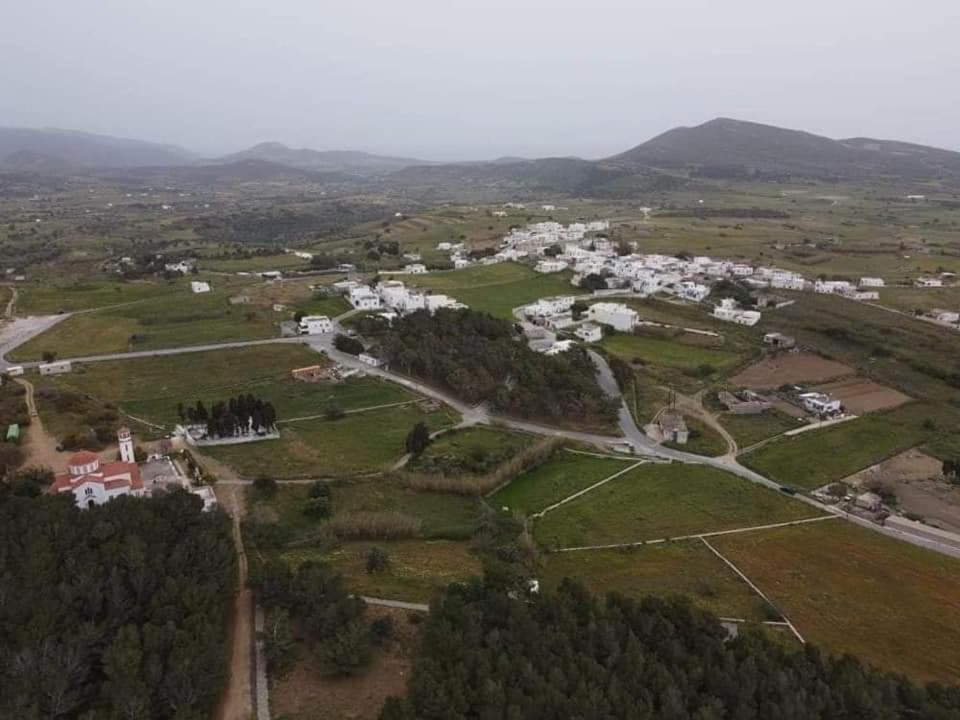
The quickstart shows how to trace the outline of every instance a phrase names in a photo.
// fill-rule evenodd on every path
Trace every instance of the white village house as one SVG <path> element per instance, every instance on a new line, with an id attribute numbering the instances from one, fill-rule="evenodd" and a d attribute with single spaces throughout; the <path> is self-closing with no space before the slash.
<path id="1" fill-rule="evenodd" d="M 308 315 L 301 318 L 298 325 L 299 333 L 309 335 L 330 333 L 333 332 L 333 324 L 330 318 L 324 315 Z"/>
<path id="2" fill-rule="evenodd" d="M 630 332 L 639 322 L 639 316 L 637 311 L 621 303 L 600 302 L 590 306 L 587 312 L 588 319 L 596 323 L 604 324 L 622 332 Z"/>

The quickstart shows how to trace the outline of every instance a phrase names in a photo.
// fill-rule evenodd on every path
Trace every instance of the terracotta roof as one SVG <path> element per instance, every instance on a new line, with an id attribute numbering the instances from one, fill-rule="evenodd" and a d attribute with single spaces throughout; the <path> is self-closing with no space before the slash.
<path id="1" fill-rule="evenodd" d="M 89 464 L 93 462 L 99 461 L 99 457 L 95 453 L 88 451 L 81 451 L 74 454 L 69 458 L 68 465 L 71 466 L 80 466 Z"/>
<path id="2" fill-rule="evenodd" d="M 68 490 L 72 490 L 76 487 L 85 483 L 90 482 L 102 484 L 107 490 L 128 485 L 133 490 L 140 490 L 144 488 L 139 466 L 134 463 L 118 462 L 102 464 L 96 472 L 76 476 L 69 473 L 58 474 L 47 492 L 54 494 Z"/>

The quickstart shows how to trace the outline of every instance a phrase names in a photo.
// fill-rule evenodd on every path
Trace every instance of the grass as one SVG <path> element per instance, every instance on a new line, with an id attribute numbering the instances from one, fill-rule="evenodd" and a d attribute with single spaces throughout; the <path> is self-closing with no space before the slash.
<path id="1" fill-rule="evenodd" d="M 767 439 L 781 434 L 786 431 L 800 427 L 800 423 L 783 413 L 774 410 L 770 410 L 762 414 L 756 415 L 737 415 L 730 413 L 722 413 L 717 419 L 723 426 L 735 439 L 739 448 L 743 449 Z"/>
<path id="2" fill-rule="evenodd" d="M 764 620 L 758 596 L 697 539 L 648 547 L 548 554 L 544 582 L 549 587 L 556 587 L 563 578 L 570 578 L 582 583 L 595 593 L 617 592 L 635 598 L 651 595 L 666 597 L 681 595 L 690 598 L 695 605 L 721 616 L 757 621 Z"/>
<path id="3" fill-rule="evenodd" d="M 547 547 L 564 547 L 626 543 L 724 530 L 812 517 L 819 513 L 800 502 L 722 471 L 706 466 L 678 464 L 649 464 L 640 467 L 561 507 L 543 517 L 535 526 L 535 537 Z"/>
<path id="4" fill-rule="evenodd" d="M 628 467 L 630 459 L 605 458 L 560 451 L 543 464 L 521 475 L 491 497 L 490 502 L 496 508 L 506 507 L 530 515 Z"/>
<path id="5" fill-rule="evenodd" d="M 814 430 L 791 437 L 780 438 L 740 458 L 743 464 L 781 483 L 810 490 L 841 479 L 934 437 L 936 432 L 923 428 L 924 419 L 936 416 L 936 410 L 922 403 L 911 403 L 893 411 L 873 414 L 820 430 Z"/>
<path id="6" fill-rule="evenodd" d="M 699 340 L 690 341 L 617 333 L 605 337 L 600 345 L 613 355 L 628 362 L 680 370 L 695 370 L 702 366 L 708 364 L 721 371 L 735 368 L 741 361 L 741 354 L 729 350 L 700 344 L 702 336 L 688 336 Z"/>
<path id="7" fill-rule="evenodd" d="M 909 313 L 919 310 L 927 311 L 935 308 L 952 309 L 960 305 L 960 287 L 947 287 L 943 288 L 885 288 L 880 291 L 880 300 L 881 304 Z"/>
<path id="8" fill-rule="evenodd" d="M 414 472 L 452 475 L 464 473 L 471 474 L 482 474 L 513 457 L 534 442 L 533 436 L 487 427 L 471 427 L 466 429 L 452 430 L 437 437 L 418 458 L 414 459 L 407 465 L 407 469 Z"/>
<path id="9" fill-rule="evenodd" d="M 960 673 L 960 561 L 885 536 L 840 520 L 719 538 L 710 542 L 750 577 L 782 609 L 807 639 L 835 653 L 849 652 L 885 670 L 905 673 L 920 681 L 935 680 L 954 682 Z"/>
<path id="10" fill-rule="evenodd" d="M 231 466 L 242 475 L 250 477 L 265 473 L 277 477 L 326 477 L 384 470 L 403 454 L 406 435 L 417 422 L 423 421 L 433 430 L 454 425 L 459 418 L 445 408 L 428 413 L 415 406 L 403 406 L 347 416 L 338 420 L 313 420 L 283 425 L 280 440 L 239 445 L 204 448 L 204 453 Z"/>
<path id="11" fill-rule="evenodd" d="M 472 308 L 505 319 L 513 319 L 512 309 L 543 297 L 573 293 L 575 289 L 570 285 L 568 273 L 545 275 L 537 273 L 527 266 L 514 263 L 501 263 L 492 265 L 405 278 L 410 284 L 448 294 Z"/>
<path id="12" fill-rule="evenodd" d="M 344 576 L 348 589 L 359 594 L 401 601 L 427 603 L 438 590 L 454 582 L 462 582 L 481 574 L 480 562 L 468 550 L 468 543 L 443 540 L 400 540 L 377 542 L 354 542 L 346 543 L 329 552 L 307 549 L 289 551 L 283 554 L 284 558 L 295 564 L 309 560 L 324 562 Z M 378 547 L 386 551 L 390 559 L 389 567 L 385 572 L 373 574 L 366 573 L 366 555 L 372 547 Z"/>
<path id="13" fill-rule="evenodd" d="M 414 399 L 416 395 L 395 384 L 373 378 L 358 378 L 339 383 L 305 383 L 292 380 L 290 369 L 325 362 L 326 358 L 306 346 L 277 344 L 150 358 L 110 361 L 79 366 L 73 373 L 49 378 L 51 384 L 84 393 L 115 404 L 127 413 L 170 428 L 179 420 L 176 409 L 178 403 L 193 404 L 199 399 L 209 406 L 212 402 L 249 392 L 274 404 L 281 420 L 320 414 L 332 404 L 346 411 Z"/>
<path id="14" fill-rule="evenodd" d="M 89 280 L 26 286 L 19 289 L 17 305 L 17 312 L 22 315 L 36 315 L 51 314 L 103 307 L 116 304 L 140 301 L 178 293 L 184 290 L 184 283 L 146 280 L 125 282 Z"/>
<path id="15" fill-rule="evenodd" d="M 670 442 L 664 444 L 669 447 L 709 457 L 714 457 L 726 454 L 727 450 L 727 444 L 722 435 L 705 423 L 687 414 L 684 418 L 690 432 L 688 442 L 682 445 Z"/>
<path id="16" fill-rule="evenodd" d="M 269 338 L 279 335 L 271 310 L 250 305 L 231 305 L 227 298 L 234 293 L 226 289 L 199 295 L 192 294 L 186 285 L 177 285 L 178 291 L 131 304 L 72 316 L 16 349 L 12 354 L 17 360 L 36 360 L 46 351 L 52 351 L 62 358 L 90 355 Z"/>
<path id="17" fill-rule="evenodd" d="M 331 296 L 314 298 L 295 304 L 294 309 L 307 315 L 325 315 L 332 318 L 342 314 L 350 310 L 352 306 L 341 296 Z"/>

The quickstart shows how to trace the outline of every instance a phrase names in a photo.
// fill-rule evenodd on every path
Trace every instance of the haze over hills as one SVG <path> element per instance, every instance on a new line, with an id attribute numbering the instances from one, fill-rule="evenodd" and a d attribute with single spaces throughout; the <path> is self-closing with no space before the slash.
<path id="1" fill-rule="evenodd" d="M 359 151 L 319 151 L 307 148 L 294 149 L 278 142 L 264 142 L 246 150 L 220 157 L 208 162 L 215 163 L 228 163 L 240 160 L 261 160 L 306 170 L 325 172 L 355 172 L 359 174 L 371 174 L 384 173 L 415 165 L 427 165 L 428 161 L 406 158 L 380 155 Z"/>
<path id="2" fill-rule="evenodd" d="M 675 128 L 618 155 L 598 160 L 563 157 L 532 159 L 504 157 L 488 161 L 443 164 L 356 151 L 318 151 L 270 142 L 214 159 L 199 159 L 192 153 L 176 146 L 61 130 L 0 129 L 0 169 L 55 175 L 80 170 L 146 168 L 184 168 L 184 176 L 229 182 L 334 178 L 338 181 L 371 183 L 385 188 L 433 194 L 454 194 L 462 188 L 506 189 L 513 188 L 584 195 L 619 196 L 673 188 L 703 178 L 803 179 L 862 182 L 939 182 L 951 187 L 960 187 L 960 153 L 903 142 L 858 138 L 836 140 L 810 133 L 720 117 L 697 126 Z"/>
<path id="3" fill-rule="evenodd" d="M 40 172 L 73 168 L 157 166 L 181 165 L 191 163 L 197 156 L 178 146 L 60 129 L 0 128 L 0 168 L 35 171 Z"/>

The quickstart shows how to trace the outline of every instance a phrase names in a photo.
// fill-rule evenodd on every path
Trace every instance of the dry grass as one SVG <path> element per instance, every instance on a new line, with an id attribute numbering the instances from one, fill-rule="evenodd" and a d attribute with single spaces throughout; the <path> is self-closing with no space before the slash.
<path id="1" fill-rule="evenodd" d="M 422 525 L 421 521 L 413 517 L 396 512 L 385 511 L 383 512 L 363 512 L 347 513 L 333 517 L 324 527 L 338 539 L 349 540 L 369 539 L 374 540 L 408 538 L 413 537 L 419 533 Z"/>

